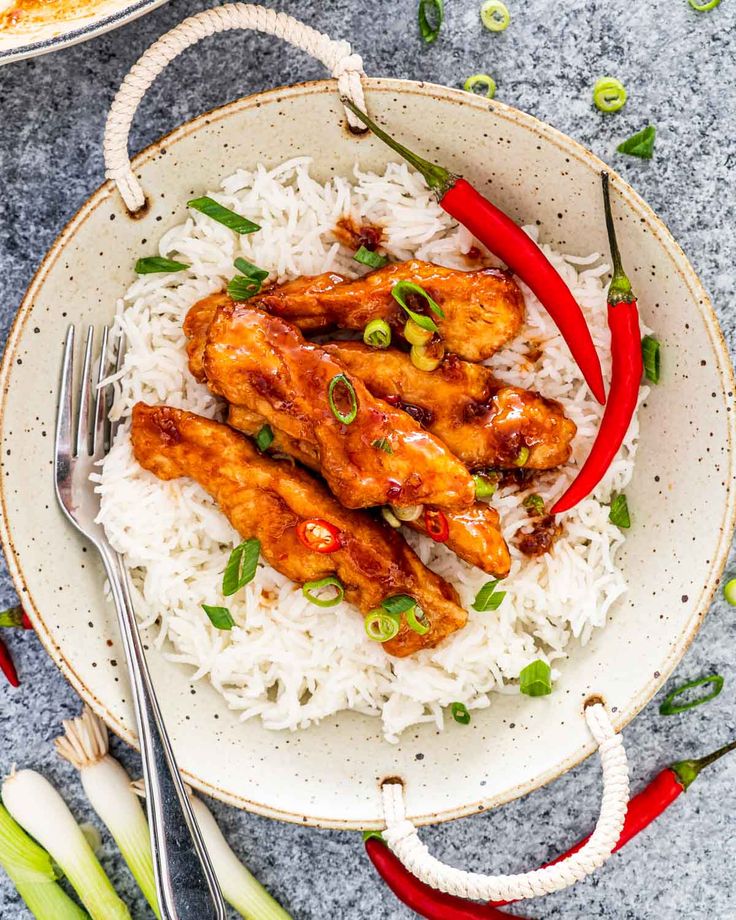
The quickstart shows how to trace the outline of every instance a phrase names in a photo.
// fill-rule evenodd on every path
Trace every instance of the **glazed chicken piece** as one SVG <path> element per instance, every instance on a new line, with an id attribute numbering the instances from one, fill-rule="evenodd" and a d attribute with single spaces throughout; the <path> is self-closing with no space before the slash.
<path id="1" fill-rule="evenodd" d="M 306 342 L 294 325 L 242 303 L 228 301 L 218 308 L 209 327 L 201 368 L 212 391 L 234 404 L 261 415 L 274 428 L 314 449 L 322 474 L 336 497 L 349 509 L 389 504 L 399 507 L 428 503 L 445 509 L 469 508 L 475 497 L 474 483 L 465 466 L 436 438 L 404 412 L 374 397 L 359 379 L 347 373 L 341 364 L 319 346 Z M 197 307 L 184 324 L 187 335 L 196 330 L 204 313 Z"/>
<path id="2" fill-rule="evenodd" d="M 487 504 L 477 502 L 469 508 L 461 511 L 443 511 L 449 527 L 445 545 L 467 562 L 498 578 L 505 578 L 508 574 L 511 562 L 509 551 L 501 531 L 498 513 Z M 273 440 L 268 448 L 274 453 L 292 457 L 313 470 L 320 472 L 319 461 L 310 445 L 292 438 L 277 429 L 271 429 Z M 263 417 L 237 406 L 229 406 L 228 425 L 254 438 L 266 423 Z M 401 522 L 414 531 L 426 534 L 423 514 L 415 521 Z"/>
<path id="3" fill-rule="evenodd" d="M 418 260 L 388 264 L 356 280 L 349 281 L 334 273 L 301 278 L 268 288 L 251 300 L 251 304 L 292 322 L 305 332 L 323 332 L 338 328 L 362 331 L 370 320 L 381 318 L 388 322 L 395 337 L 402 338 L 407 316 L 390 292 L 398 281 L 411 281 L 422 287 L 439 305 L 444 313 L 444 320 L 432 314 L 446 350 L 474 362 L 485 360 L 518 334 L 524 321 L 525 308 L 522 294 L 516 283 L 507 273 L 491 268 L 468 272 L 446 268 Z M 420 295 L 409 294 L 406 300 L 409 307 L 417 312 L 426 313 L 426 302 Z"/>
<path id="4" fill-rule="evenodd" d="M 408 355 L 395 349 L 377 350 L 359 342 L 336 342 L 322 346 L 352 374 L 361 379 L 374 395 L 403 409 L 446 444 L 454 454 L 472 469 L 521 466 L 532 469 L 549 469 L 565 463 L 569 458 L 577 426 L 565 416 L 562 405 L 535 392 L 498 383 L 489 367 L 464 361 L 449 355 L 436 370 L 429 372 L 417 369 Z M 530 453 L 524 463 L 519 463 L 520 452 L 525 446 Z"/>
<path id="5" fill-rule="evenodd" d="M 433 646 L 466 624 L 467 617 L 454 588 L 423 565 L 413 551 L 398 534 L 366 513 L 347 510 L 307 472 L 259 453 L 251 442 L 225 425 L 179 409 L 138 403 L 133 410 L 131 434 L 134 454 L 140 464 L 164 481 L 187 476 L 195 480 L 212 496 L 243 539 L 258 538 L 263 558 L 282 574 L 300 584 L 336 574 L 344 587 L 346 599 L 366 614 L 391 595 L 406 594 L 414 598 L 425 615 L 430 629 L 421 637 L 403 622 L 398 635 L 383 644 L 387 652 L 400 658 Z M 297 534 L 298 524 L 321 519 L 339 530 L 339 550 L 321 553 L 304 545 Z"/>

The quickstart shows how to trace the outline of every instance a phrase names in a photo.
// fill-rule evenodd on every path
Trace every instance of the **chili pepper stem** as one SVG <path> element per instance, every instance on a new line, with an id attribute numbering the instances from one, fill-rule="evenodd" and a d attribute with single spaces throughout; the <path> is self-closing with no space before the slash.
<path id="1" fill-rule="evenodd" d="M 342 102 L 369 128 L 371 132 L 404 158 L 411 165 L 421 173 L 428 185 L 432 189 L 441 197 L 454 185 L 458 178 L 443 167 L 427 160 L 416 154 L 397 141 L 386 132 L 365 113 L 361 110 L 348 97 L 342 97 Z"/>
<path id="2" fill-rule="evenodd" d="M 22 607 L 19 605 L 0 612 L 0 628 L 6 627 L 13 628 L 24 627 L 24 616 Z"/>
<path id="3" fill-rule="evenodd" d="M 731 751 L 736 750 L 736 739 L 708 755 L 698 759 L 690 759 L 677 762 L 671 765 L 671 768 L 686 791 L 699 775 L 701 771 L 715 762 Z"/>
<path id="4" fill-rule="evenodd" d="M 635 298 L 631 284 L 623 268 L 622 262 L 613 220 L 610 198 L 609 185 L 609 174 L 605 171 L 601 173 L 603 193 L 605 218 L 609 244 L 613 266 L 612 278 L 609 288 L 607 299 L 609 304 L 615 304 L 623 302 L 633 302 Z"/>

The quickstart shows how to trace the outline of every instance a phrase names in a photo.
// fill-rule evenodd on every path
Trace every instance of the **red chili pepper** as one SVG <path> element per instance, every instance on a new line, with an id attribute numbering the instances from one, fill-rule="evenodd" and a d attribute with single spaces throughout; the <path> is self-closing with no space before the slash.
<path id="1" fill-rule="evenodd" d="M 20 683 L 14 664 L 9 651 L 3 640 L 0 638 L 0 669 L 6 677 L 9 683 L 14 687 L 18 687 Z"/>
<path id="2" fill-rule="evenodd" d="M 406 904 L 409 908 L 428 920 L 495 920 L 509 920 L 510 915 L 497 909 L 493 906 L 468 900 L 440 892 L 419 880 L 405 868 L 380 837 L 373 835 L 365 838 L 365 849 L 376 870 L 399 900 Z"/>
<path id="3" fill-rule="evenodd" d="M 636 409 L 643 368 L 642 350 L 637 301 L 628 278 L 622 267 L 611 210 L 608 173 L 603 172 L 602 179 L 606 223 L 613 265 L 613 274 L 608 293 L 608 321 L 611 333 L 611 351 L 612 367 L 608 401 L 594 443 L 586 460 L 575 479 L 551 510 L 552 514 L 568 511 L 591 492 L 604 476 L 623 441 Z"/>
<path id="4" fill-rule="evenodd" d="M 558 327 L 593 394 L 600 403 L 605 403 L 605 392 L 600 363 L 590 332 L 581 309 L 563 280 L 536 243 L 510 218 L 476 190 L 471 184 L 440 166 L 424 159 L 397 142 L 345 97 L 343 101 L 372 132 L 403 157 L 422 174 L 429 187 L 434 190 L 443 209 L 457 220 L 525 282 L 544 305 Z"/>
<path id="5" fill-rule="evenodd" d="M 449 522 L 446 516 L 442 511 L 435 509 L 425 508 L 424 515 L 424 524 L 427 535 L 437 542 L 443 543 L 447 541 L 449 537 Z"/>
<path id="6" fill-rule="evenodd" d="M 332 524 L 322 519 L 307 519 L 299 523 L 296 528 L 297 536 L 304 546 L 311 550 L 325 554 L 333 553 L 341 548 L 340 530 Z"/>
<path id="7" fill-rule="evenodd" d="M 679 761 L 664 769 L 639 793 L 630 800 L 622 832 L 613 852 L 617 851 L 636 836 L 669 807 L 694 781 L 702 770 L 736 748 L 736 740 L 700 759 Z M 590 837 L 585 837 L 566 852 L 544 866 L 553 865 L 572 855 L 582 848 Z M 497 907 L 511 902 L 492 902 Z"/>
<path id="8" fill-rule="evenodd" d="M 16 606 L 0 612 L 0 628 L 22 628 L 25 630 L 29 630 L 33 629 L 33 625 L 21 606 Z"/>

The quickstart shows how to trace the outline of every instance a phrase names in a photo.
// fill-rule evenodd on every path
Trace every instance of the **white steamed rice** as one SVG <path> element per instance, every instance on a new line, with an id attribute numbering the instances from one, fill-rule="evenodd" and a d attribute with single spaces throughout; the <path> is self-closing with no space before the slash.
<path id="1" fill-rule="evenodd" d="M 551 553 L 531 560 L 514 548 L 515 534 L 530 521 L 522 504 L 525 493 L 506 487 L 493 497 L 513 559 L 504 601 L 496 612 L 477 613 L 469 606 L 489 576 L 461 561 L 443 546 L 411 533 L 408 538 L 425 563 L 454 584 L 470 614 L 467 626 L 439 646 L 404 659 L 392 658 L 366 637 L 361 616 L 348 603 L 324 610 L 308 603 L 297 586 L 264 563 L 249 586 L 227 601 L 237 625 L 230 632 L 213 628 L 200 605 L 222 603 L 221 576 L 230 552 L 241 540 L 210 497 L 192 480 L 161 482 L 133 460 L 127 428 L 123 426 L 100 474 L 101 520 L 114 547 L 123 553 L 133 575 L 137 614 L 170 659 L 189 666 L 192 681 L 208 679 L 243 719 L 259 717 L 267 729 L 300 729 L 347 708 L 382 718 L 385 737 L 394 741 L 408 726 L 427 721 L 442 729 L 445 707 L 458 700 L 472 710 L 490 705 L 492 692 L 517 693 L 520 669 L 539 657 L 553 664 L 564 659 L 575 642 L 586 643 L 595 627 L 604 627 L 609 608 L 627 589 L 614 558 L 625 537 L 608 519 L 610 495 L 625 488 L 632 474 L 638 427 L 635 421 L 615 462 L 593 496 L 563 517 L 564 531 Z M 233 259 L 241 255 L 281 280 L 332 269 L 353 277 L 363 270 L 332 234 L 337 221 L 346 215 L 383 226 L 388 255 L 397 260 L 415 257 L 462 269 L 470 268 L 464 255 L 476 241 L 443 212 L 421 178 L 402 165 L 391 164 L 382 176 L 355 170 L 354 183 L 338 177 L 323 185 L 310 177 L 310 159 L 300 157 L 271 170 L 237 171 L 212 196 L 261 225 L 262 231 L 242 237 L 197 212 L 165 234 L 159 245 L 159 254 L 192 263 L 188 272 L 139 276 L 119 303 L 117 322 L 127 335 L 128 347 L 112 417 L 126 417 L 137 400 L 181 407 L 211 417 L 221 413 L 217 400 L 188 374 L 182 321 L 189 307 L 206 294 L 221 289 L 234 272 Z M 572 464 L 535 480 L 532 488 L 549 504 L 561 494 L 590 447 L 602 410 L 587 390 L 553 322 L 526 287 L 527 318 L 525 330 L 489 362 L 499 378 L 559 400 L 578 427 Z M 597 252 L 581 259 L 544 248 L 584 310 L 607 376 L 609 347 L 604 280 L 608 267 Z M 528 360 L 529 342 L 541 346 L 538 360 Z M 536 239 L 537 227 L 524 229 Z"/>

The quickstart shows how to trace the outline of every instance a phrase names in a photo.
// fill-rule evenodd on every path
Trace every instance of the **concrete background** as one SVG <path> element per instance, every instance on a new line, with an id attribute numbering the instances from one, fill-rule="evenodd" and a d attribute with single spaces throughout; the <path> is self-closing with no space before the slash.
<path id="1" fill-rule="evenodd" d="M 712 13 L 693 12 L 686 0 L 568 0 L 564 3 L 509 0 L 513 23 L 504 34 L 490 34 L 479 24 L 479 0 L 447 0 L 446 23 L 434 47 L 421 43 L 416 26 L 416 0 L 281 0 L 273 5 L 336 37 L 349 39 L 363 56 L 367 72 L 457 85 L 480 70 L 495 76 L 499 99 L 533 114 L 574 137 L 617 168 L 667 222 L 710 290 L 733 348 L 736 247 L 733 180 L 736 163 L 736 3 L 726 0 Z M 88 43 L 0 69 L 0 338 L 4 339 L 32 272 L 66 220 L 102 180 L 101 137 L 106 110 L 123 76 L 150 42 L 204 4 L 196 0 L 175 0 L 148 16 Z M 736 757 L 715 768 L 660 820 L 593 877 L 569 890 L 525 905 L 524 913 L 536 918 L 607 918 L 619 920 L 707 917 L 717 920 L 736 917 L 736 830 Z M 379 882 L 364 857 L 359 835 L 291 827 L 214 805 L 224 831 L 255 873 L 299 920 L 378 918 L 397 920 L 411 916 Z M 589 829 L 598 808 L 599 768 L 592 760 L 538 792 L 497 811 L 435 828 L 424 835 L 439 857 L 479 871 L 523 871 L 558 853 Z M 151 89 L 135 121 L 131 148 L 136 150 L 204 109 L 262 89 L 324 76 L 318 63 L 264 36 L 233 34 L 208 40 L 173 64 Z M 708 752 L 734 736 L 736 616 L 720 598 L 669 686 L 711 671 L 726 675 L 726 689 L 715 703 L 676 718 L 659 717 L 656 699 L 625 733 L 635 790 L 667 762 Z M 32 634 L 7 636 L 24 684 L 19 691 L 0 684 L 0 771 L 15 763 L 41 769 L 62 792 L 81 821 L 91 818 L 73 771 L 57 759 L 50 746 L 61 719 L 77 713 L 79 703 Z M 598 75 L 620 76 L 630 93 L 622 113 L 604 116 L 591 105 L 591 86 Z M 615 154 L 615 144 L 650 121 L 659 129 L 654 160 L 645 162 Z M 102 860 L 136 919 L 150 916 L 107 838 Z M 0 917 L 29 917 L 4 875 L 0 874 Z M 0 608 L 16 602 L 5 568 L 0 576 Z M 137 757 L 116 743 L 114 752 L 138 775 Z"/>

